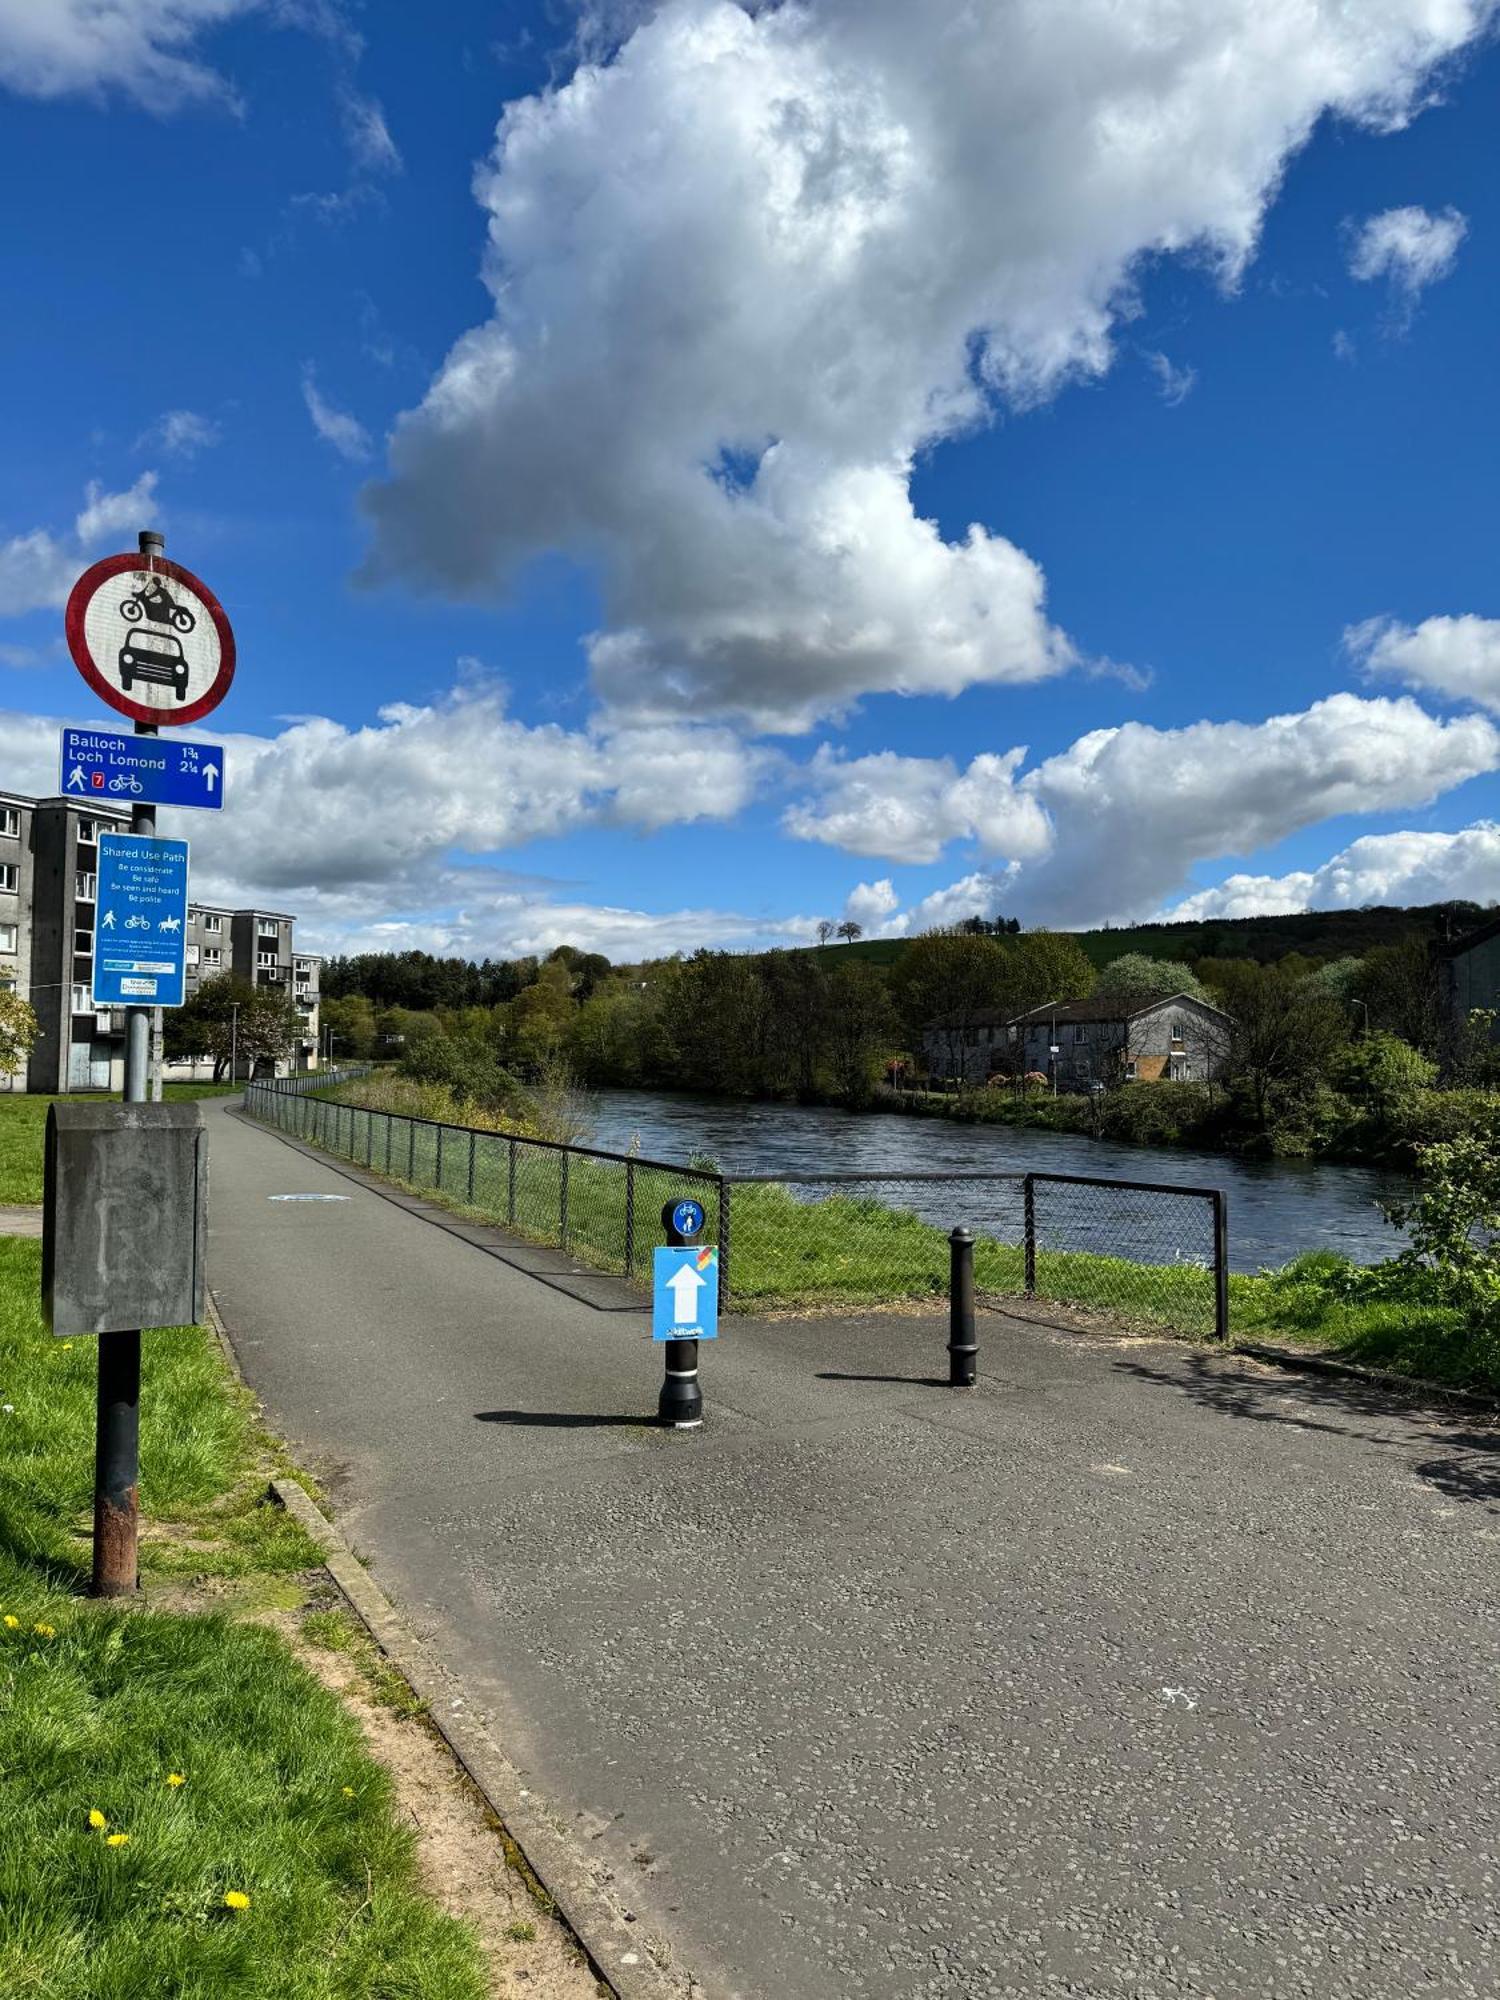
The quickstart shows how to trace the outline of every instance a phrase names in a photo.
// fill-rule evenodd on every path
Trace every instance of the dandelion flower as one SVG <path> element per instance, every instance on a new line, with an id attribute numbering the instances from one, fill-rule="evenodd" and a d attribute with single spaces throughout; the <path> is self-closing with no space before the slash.
<path id="1" fill-rule="evenodd" d="M 116 1832 L 106 1836 L 106 1845 L 112 1848 L 118 1848 L 128 1843 L 131 1838 L 130 1833 Z"/>
<path id="2" fill-rule="evenodd" d="M 61 1343 L 61 1351 L 69 1351 L 73 1345 L 72 1341 L 65 1341 Z"/>
<path id="3" fill-rule="evenodd" d="M 165 1782 L 170 1788 L 176 1788 L 185 1784 L 186 1780 L 183 1774 L 176 1772 L 172 1772 L 167 1775 Z"/>
<path id="4" fill-rule="evenodd" d="M 250 1897 L 240 1890 L 230 1890 L 225 1895 L 223 1900 L 226 1907 L 237 1912 L 241 1912 L 250 1908 Z"/>
<path id="5" fill-rule="evenodd" d="M 107 1817 L 97 1808 L 91 1808 L 88 1817 L 88 1822 L 91 1828 L 97 1830 L 104 1830 L 108 1825 Z"/>
<path id="6" fill-rule="evenodd" d="M 6 1614 L 4 1618 L 4 1624 L 7 1629 L 12 1630 L 19 1630 L 21 1621 L 15 1614 Z"/>
<path id="7" fill-rule="evenodd" d="M 33 1629 L 36 1634 L 44 1638 L 49 1639 L 56 1636 L 55 1628 L 49 1624 L 39 1622 L 34 1625 Z"/>
<path id="8" fill-rule="evenodd" d="M 354 1798 L 356 1795 L 353 1787 L 346 1785 L 342 1787 L 342 1792 L 345 1797 Z"/>

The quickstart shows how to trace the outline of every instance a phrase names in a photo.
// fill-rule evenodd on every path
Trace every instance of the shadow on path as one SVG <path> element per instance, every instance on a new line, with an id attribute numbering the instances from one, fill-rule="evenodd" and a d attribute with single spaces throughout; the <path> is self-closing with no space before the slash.
<path id="1" fill-rule="evenodd" d="M 836 1371 L 819 1371 L 816 1380 L 867 1383 L 883 1383 L 907 1386 L 922 1386 L 938 1388 L 947 1388 L 951 1386 L 946 1378 L 930 1377 L 914 1377 L 891 1374 L 872 1374 Z"/>
<path id="2" fill-rule="evenodd" d="M 654 1420 L 639 1413 L 614 1415 L 589 1413 L 545 1412 L 511 1409 L 475 1412 L 475 1421 L 533 1427 L 606 1427 L 655 1428 Z"/>

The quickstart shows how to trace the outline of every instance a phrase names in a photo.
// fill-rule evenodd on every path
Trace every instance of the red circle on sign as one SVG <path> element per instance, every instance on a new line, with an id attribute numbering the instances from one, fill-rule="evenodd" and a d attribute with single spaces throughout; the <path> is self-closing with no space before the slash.
<path id="1" fill-rule="evenodd" d="M 236 660 L 234 637 L 227 616 L 215 595 L 191 572 L 159 555 L 135 553 L 107 557 L 91 566 L 74 584 L 66 606 L 65 627 L 71 657 L 84 679 L 106 704 L 137 722 L 178 725 L 194 722 L 214 709 L 226 696 L 234 675 Z M 136 701 L 106 675 L 93 657 L 86 630 L 87 612 L 97 592 L 114 578 L 128 572 L 159 574 L 174 581 L 197 596 L 207 611 L 219 641 L 220 657 L 213 683 L 196 700 L 170 709 Z"/>

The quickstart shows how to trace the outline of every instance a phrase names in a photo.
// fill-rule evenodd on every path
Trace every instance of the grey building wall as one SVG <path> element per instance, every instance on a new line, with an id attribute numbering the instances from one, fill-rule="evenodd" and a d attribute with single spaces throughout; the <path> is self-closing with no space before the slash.
<path id="1" fill-rule="evenodd" d="M 1453 949 L 1440 961 L 1440 982 L 1454 1030 L 1461 1035 L 1466 1030 L 1470 1015 L 1479 1010 L 1500 1011 L 1500 926 L 1480 933 L 1471 944 Z M 1491 1039 L 1500 1040 L 1500 1019 L 1491 1025 Z"/>

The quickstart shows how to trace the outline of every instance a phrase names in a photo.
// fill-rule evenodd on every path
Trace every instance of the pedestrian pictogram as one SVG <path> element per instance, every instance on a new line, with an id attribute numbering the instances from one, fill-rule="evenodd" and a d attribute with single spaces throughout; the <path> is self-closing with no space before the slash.
<path id="1" fill-rule="evenodd" d="M 110 556 L 93 565 L 75 584 L 66 610 L 66 632 L 71 655 L 86 681 L 110 706 L 144 724 L 190 723 L 212 710 L 223 698 L 234 676 L 235 646 L 230 624 L 216 597 L 195 575 L 157 553 Z"/>

